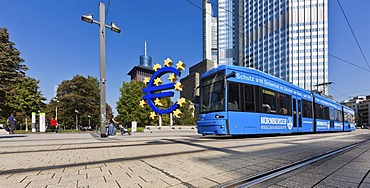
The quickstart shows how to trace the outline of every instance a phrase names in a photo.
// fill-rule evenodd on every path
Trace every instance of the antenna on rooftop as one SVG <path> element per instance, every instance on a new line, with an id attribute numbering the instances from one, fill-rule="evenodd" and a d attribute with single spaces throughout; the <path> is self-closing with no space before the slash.
<path id="1" fill-rule="evenodd" d="M 144 45 L 144 55 L 147 55 L 147 44 L 145 40 Z"/>

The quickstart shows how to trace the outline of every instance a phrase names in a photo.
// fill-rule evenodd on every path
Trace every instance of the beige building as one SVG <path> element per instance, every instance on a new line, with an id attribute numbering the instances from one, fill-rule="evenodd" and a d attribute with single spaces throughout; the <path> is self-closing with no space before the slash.
<path id="1" fill-rule="evenodd" d="M 366 96 L 359 96 L 355 97 L 352 99 L 341 102 L 343 104 L 355 110 L 356 116 L 356 122 L 358 126 L 364 125 L 365 126 L 369 126 L 370 124 L 369 116 L 370 108 L 370 95 Z"/>

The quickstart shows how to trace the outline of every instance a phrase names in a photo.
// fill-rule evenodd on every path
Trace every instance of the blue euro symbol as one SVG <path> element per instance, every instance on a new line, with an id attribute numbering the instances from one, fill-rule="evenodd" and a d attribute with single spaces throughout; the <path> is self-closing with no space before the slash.
<path id="1" fill-rule="evenodd" d="M 172 67 L 164 67 L 157 70 L 150 79 L 148 83 L 148 87 L 147 87 L 142 90 L 145 94 L 142 99 L 147 100 L 148 103 L 151 109 L 157 113 L 162 115 L 163 114 L 168 114 L 175 110 L 177 107 L 177 102 L 176 102 L 170 107 L 166 109 L 161 109 L 156 107 L 152 99 L 158 98 L 169 97 L 173 97 L 174 95 L 174 91 L 160 92 L 161 91 L 173 89 L 175 88 L 175 83 L 170 83 L 157 86 L 153 85 L 154 79 L 158 78 L 167 73 L 173 73 L 177 76 L 179 77 L 181 76 L 181 72 L 176 69 Z"/>

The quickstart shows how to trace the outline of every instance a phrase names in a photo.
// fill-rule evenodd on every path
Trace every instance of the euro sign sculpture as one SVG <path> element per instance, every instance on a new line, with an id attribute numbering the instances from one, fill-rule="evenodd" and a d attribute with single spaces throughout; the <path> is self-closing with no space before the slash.
<path id="1" fill-rule="evenodd" d="M 176 77 L 181 77 L 181 71 L 184 70 L 186 65 L 180 61 L 177 64 L 177 69 L 172 67 L 172 62 L 168 57 L 165 61 L 163 69 L 158 63 L 152 68 L 156 71 L 151 78 L 145 78 L 144 82 L 146 82 L 148 86 L 142 90 L 145 94 L 140 102 L 140 106 L 142 107 L 146 104 L 150 105 L 149 106 L 154 112 L 151 113 L 150 117 L 154 119 L 154 117 L 158 115 L 155 114 L 168 114 L 174 111 L 174 116 L 178 118 L 181 113 L 181 111 L 177 108 L 185 103 L 185 99 L 183 98 L 180 99 L 168 108 L 162 109 L 156 106 L 162 106 L 160 99 L 164 97 L 173 97 L 175 93 L 172 91 L 167 91 L 174 89 L 178 91 L 182 91 L 183 86 L 180 82 L 174 83 L 177 79 Z M 173 83 L 162 84 L 161 77 L 162 75 L 170 73 L 169 80 Z"/>

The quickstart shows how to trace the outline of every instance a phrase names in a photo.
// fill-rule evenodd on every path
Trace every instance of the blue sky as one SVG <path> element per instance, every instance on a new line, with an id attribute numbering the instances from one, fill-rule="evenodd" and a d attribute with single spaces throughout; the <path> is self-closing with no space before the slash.
<path id="1" fill-rule="evenodd" d="M 49 100 L 53 97 L 54 87 L 63 81 L 70 79 L 77 74 L 85 76 L 90 75 L 99 78 L 99 40 L 98 25 L 90 24 L 81 21 L 81 15 L 90 13 L 94 14 L 94 19 L 99 20 L 99 0 L 72 0 L 56 1 L 34 0 L 30 1 L 22 0 L 0 0 L 0 27 L 6 27 L 12 40 L 21 52 L 21 56 L 29 68 L 28 75 L 41 81 L 40 88 L 44 96 Z M 180 60 L 187 64 L 187 68 L 182 77 L 188 75 L 188 68 L 202 60 L 202 12 L 185 0 L 157 0 L 125 1 L 111 0 L 108 12 L 107 23 L 113 22 L 123 31 L 119 34 L 106 30 L 107 101 L 114 109 L 119 96 L 119 87 L 125 82 L 131 80 L 127 74 L 132 67 L 139 64 L 139 56 L 143 54 L 145 39 L 148 43 L 148 53 L 153 59 L 153 64 L 158 63 L 163 64 L 163 60 L 169 57 L 176 62 Z M 370 73 L 329 56 L 329 81 L 335 82 L 328 91 L 335 99 L 340 100 L 348 99 L 349 96 L 370 95 Z M 329 54 L 337 56 L 361 67 L 368 69 L 366 64 L 338 5 L 337 1 L 329 0 Z M 366 57 L 370 63 L 369 13 L 370 7 L 370 1 L 360 0 L 341 0 L 342 5 Z M 201 0 L 190 0 L 196 4 L 201 6 Z M 103 1 L 108 7 L 108 0 Z"/>

